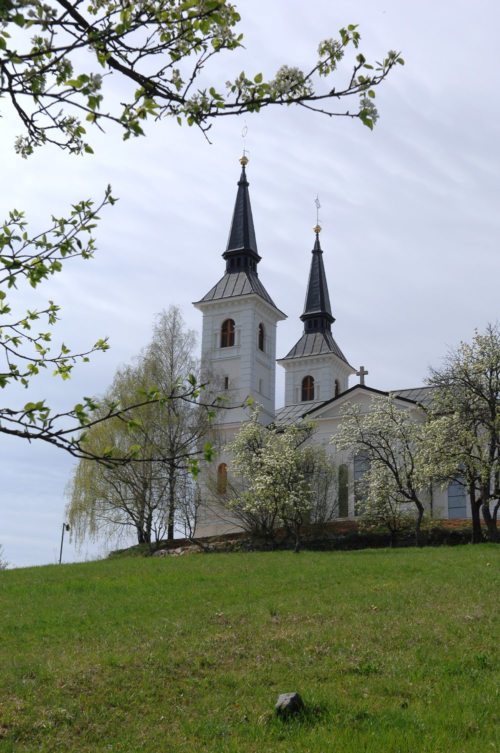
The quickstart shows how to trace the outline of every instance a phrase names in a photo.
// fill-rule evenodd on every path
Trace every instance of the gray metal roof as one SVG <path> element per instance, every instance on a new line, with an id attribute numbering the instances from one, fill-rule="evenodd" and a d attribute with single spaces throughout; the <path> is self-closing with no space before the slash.
<path id="1" fill-rule="evenodd" d="M 349 365 L 347 360 L 335 341 L 332 335 L 328 330 L 323 332 L 316 332 L 304 333 L 300 339 L 296 344 L 282 360 L 333 353 L 347 364 Z"/>
<path id="2" fill-rule="evenodd" d="M 322 256 L 323 254 L 320 244 L 318 232 L 316 234 L 316 239 L 312 254 L 311 264 L 302 319 L 309 315 L 315 315 L 322 314 L 328 318 L 328 320 L 333 321 L 326 277 Z"/>
<path id="3" fill-rule="evenodd" d="M 248 270 L 237 272 L 227 272 L 211 290 L 202 298 L 200 302 L 219 300 L 253 294 L 257 294 L 268 303 L 275 308 L 277 308 L 273 301 L 265 289 L 256 272 Z"/>
<path id="4" fill-rule="evenodd" d="M 238 184 L 238 188 L 230 231 L 226 251 L 227 252 L 238 250 L 249 250 L 257 254 L 257 246 L 248 188 L 249 186 L 246 176 L 245 166 L 243 165 L 242 172 Z"/>
<path id="5" fill-rule="evenodd" d="M 387 392 L 361 385 L 354 385 L 345 392 L 334 398 L 324 401 L 313 401 L 285 406 L 277 411 L 275 420 L 276 424 L 290 424 L 312 413 L 318 408 L 330 404 L 358 388 L 360 388 L 368 392 L 375 393 L 382 395 L 390 395 L 404 399 L 421 405 L 426 409 L 432 404 L 435 387 L 422 387 L 399 390 L 394 390 Z"/>
<path id="6" fill-rule="evenodd" d="M 276 412 L 275 423 L 281 425 L 294 423 L 299 419 L 307 412 L 324 404 L 324 401 L 310 401 L 283 407 Z"/>
<path id="7" fill-rule="evenodd" d="M 427 387 L 422 387 L 399 390 L 390 390 L 391 395 L 411 400 L 422 405 L 426 408 L 430 407 L 432 404 L 436 388 L 429 386 Z"/>

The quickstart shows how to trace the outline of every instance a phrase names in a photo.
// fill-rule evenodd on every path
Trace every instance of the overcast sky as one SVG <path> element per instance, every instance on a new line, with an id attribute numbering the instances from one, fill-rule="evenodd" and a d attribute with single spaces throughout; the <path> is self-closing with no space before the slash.
<path id="1" fill-rule="evenodd" d="M 283 62 L 305 68 L 314 61 L 318 42 L 348 23 L 359 23 L 365 57 L 380 59 L 388 49 L 400 49 L 405 60 L 376 93 L 381 118 L 373 133 L 359 123 L 286 108 L 245 117 L 250 163 L 247 170 L 261 264 L 258 273 L 277 306 L 289 316 L 278 329 L 278 357 L 285 355 L 298 337 L 316 218 L 314 200 L 319 194 L 322 244 L 335 323 L 333 334 L 351 364 L 368 368 L 367 384 L 383 390 L 422 386 L 430 365 L 438 365 L 448 350 L 499 318 L 499 104 L 495 86 L 500 72 L 500 5 L 494 0 L 310 0 L 246 0 L 238 3 L 247 49 L 217 61 L 214 80 L 222 82 L 242 70 L 271 76 Z M 42 229 L 52 213 L 63 215 L 70 203 L 89 196 L 99 197 L 110 182 L 120 202 L 102 213 L 96 258 L 90 262 L 70 261 L 59 276 L 40 288 L 40 301 L 51 297 L 64 308 L 56 335 L 77 350 L 108 334 L 112 348 L 78 369 L 69 384 L 48 379 L 37 386 L 37 394 L 67 408 L 83 395 L 103 393 L 119 364 L 129 361 L 148 341 L 155 312 L 178 303 L 189 326 L 200 332 L 201 315 L 192 307 L 220 277 L 240 166 L 243 119 L 225 118 L 213 126 L 210 146 L 198 131 L 167 121 L 149 127 L 147 138 L 124 142 L 115 129 L 93 139 L 95 155 L 77 159 L 47 148 L 25 161 L 14 154 L 13 141 L 20 129 L 3 102 L 0 126 L 2 157 L 1 217 L 14 207 L 26 210 L 35 228 Z M 75 461 L 56 450 L 0 436 L 2 475 L 0 506 L 0 540 L 6 558 L 15 566 L 50 563 L 57 560 L 65 503 L 64 491 Z M 94 556 L 98 550 L 94 545 L 78 553 L 67 545 L 64 561 Z M 26 402 L 26 394 L 4 394 L 4 404 Z M 278 366 L 278 407 L 283 401 L 283 373 Z"/>

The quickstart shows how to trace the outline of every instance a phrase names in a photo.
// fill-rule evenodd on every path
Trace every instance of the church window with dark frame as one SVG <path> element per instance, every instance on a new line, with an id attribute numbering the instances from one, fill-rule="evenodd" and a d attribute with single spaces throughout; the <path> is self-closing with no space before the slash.
<path id="1" fill-rule="evenodd" d="M 315 390 L 314 379 L 311 375 L 307 375 L 302 379 L 301 400 L 303 402 L 310 401 L 314 400 L 314 394 Z"/>
<path id="2" fill-rule="evenodd" d="M 448 505 L 448 519 L 461 519 L 466 518 L 466 491 L 463 478 L 458 478 L 453 480 L 449 483 L 447 491 Z"/>
<path id="3" fill-rule="evenodd" d="M 258 330 L 258 347 L 260 351 L 264 352 L 265 350 L 265 331 L 263 323 L 259 323 Z"/>
<path id="4" fill-rule="evenodd" d="M 227 463 L 220 463 L 217 469 L 217 492 L 222 495 L 227 492 Z"/>
<path id="5" fill-rule="evenodd" d="M 355 507 L 354 514 L 358 516 L 366 499 L 367 490 L 365 477 L 370 468 L 370 457 L 364 452 L 359 452 L 354 456 L 353 463 L 353 477 L 354 485 Z"/>
<path id="6" fill-rule="evenodd" d="M 235 342 L 235 324 L 234 320 L 230 319 L 226 319 L 222 324 L 221 329 L 221 337 L 220 346 L 221 348 L 234 346 Z"/>

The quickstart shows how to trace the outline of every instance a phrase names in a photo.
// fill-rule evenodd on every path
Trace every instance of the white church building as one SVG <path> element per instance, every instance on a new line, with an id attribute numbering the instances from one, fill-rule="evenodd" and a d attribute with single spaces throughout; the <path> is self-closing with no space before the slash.
<path id="1" fill-rule="evenodd" d="M 314 421 L 316 430 L 311 440 L 330 448 L 338 473 L 338 514 L 340 518 L 355 518 L 355 482 L 363 472 L 364 461 L 335 455 L 330 440 L 337 430 L 346 402 L 358 404 L 361 410 L 369 410 L 374 398 L 392 394 L 403 409 L 419 412 L 431 398 L 431 389 L 426 387 L 386 392 L 371 388 L 364 382 L 368 372 L 362 367 L 357 371 L 349 363 L 333 336 L 332 329 L 335 319 L 332 313 L 320 239 L 321 228 L 316 226 L 303 313 L 300 317 L 302 324 L 295 346 L 284 356 L 277 359 L 277 324 L 287 317 L 272 300 L 258 274 L 259 255 L 252 215 L 246 168 L 248 160 L 244 155 L 240 161 L 242 166 L 227 247 L 222 256 L 226 264 L 222 278 L 194 305 L 203 315 L 201 360 L 202 374 L 208 375 L 226 398 L 226 404 L 235 407 L 220 412 L 215 429 L 219 451 L 214 466 L 208 472 L 218 477 L 210 492 L 205 482 L 201 482 L 202 504 L 196 531 L 197 537 L 239 531 L 239 525 L 222 505 L 227 477 L 231 467 L 231 459 L 225 448 L 249 414 L 244 405 L 249 396 L 260 406 L 260 419 L 265 423 L 291 423 L 305 417 Z M 462 486 L 451 483 L 448 489 L 435 489 L 429 495 L 429 512 L 435 519 L 470 517 L 470 507 Z M 285 370 L 285 405 L 277 411 L 275 404 L 276 362 Z M 352 376 L 359 378 L 358 383 L 348 386 Z M 213 488 L 219 489 L 220 502 Z"/>

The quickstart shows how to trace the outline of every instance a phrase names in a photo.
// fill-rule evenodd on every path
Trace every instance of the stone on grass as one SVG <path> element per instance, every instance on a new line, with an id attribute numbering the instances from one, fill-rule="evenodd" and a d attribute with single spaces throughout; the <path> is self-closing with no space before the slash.
<path id="1" fill-rule="evenodd" d="M 304 703 L 301 697 L 298 693 L 295 692 L 289 693 L 280 694 L 275 705 L 275 710 L 278 716 L 285 717 L 297 714 L 304 709 Z"/>

